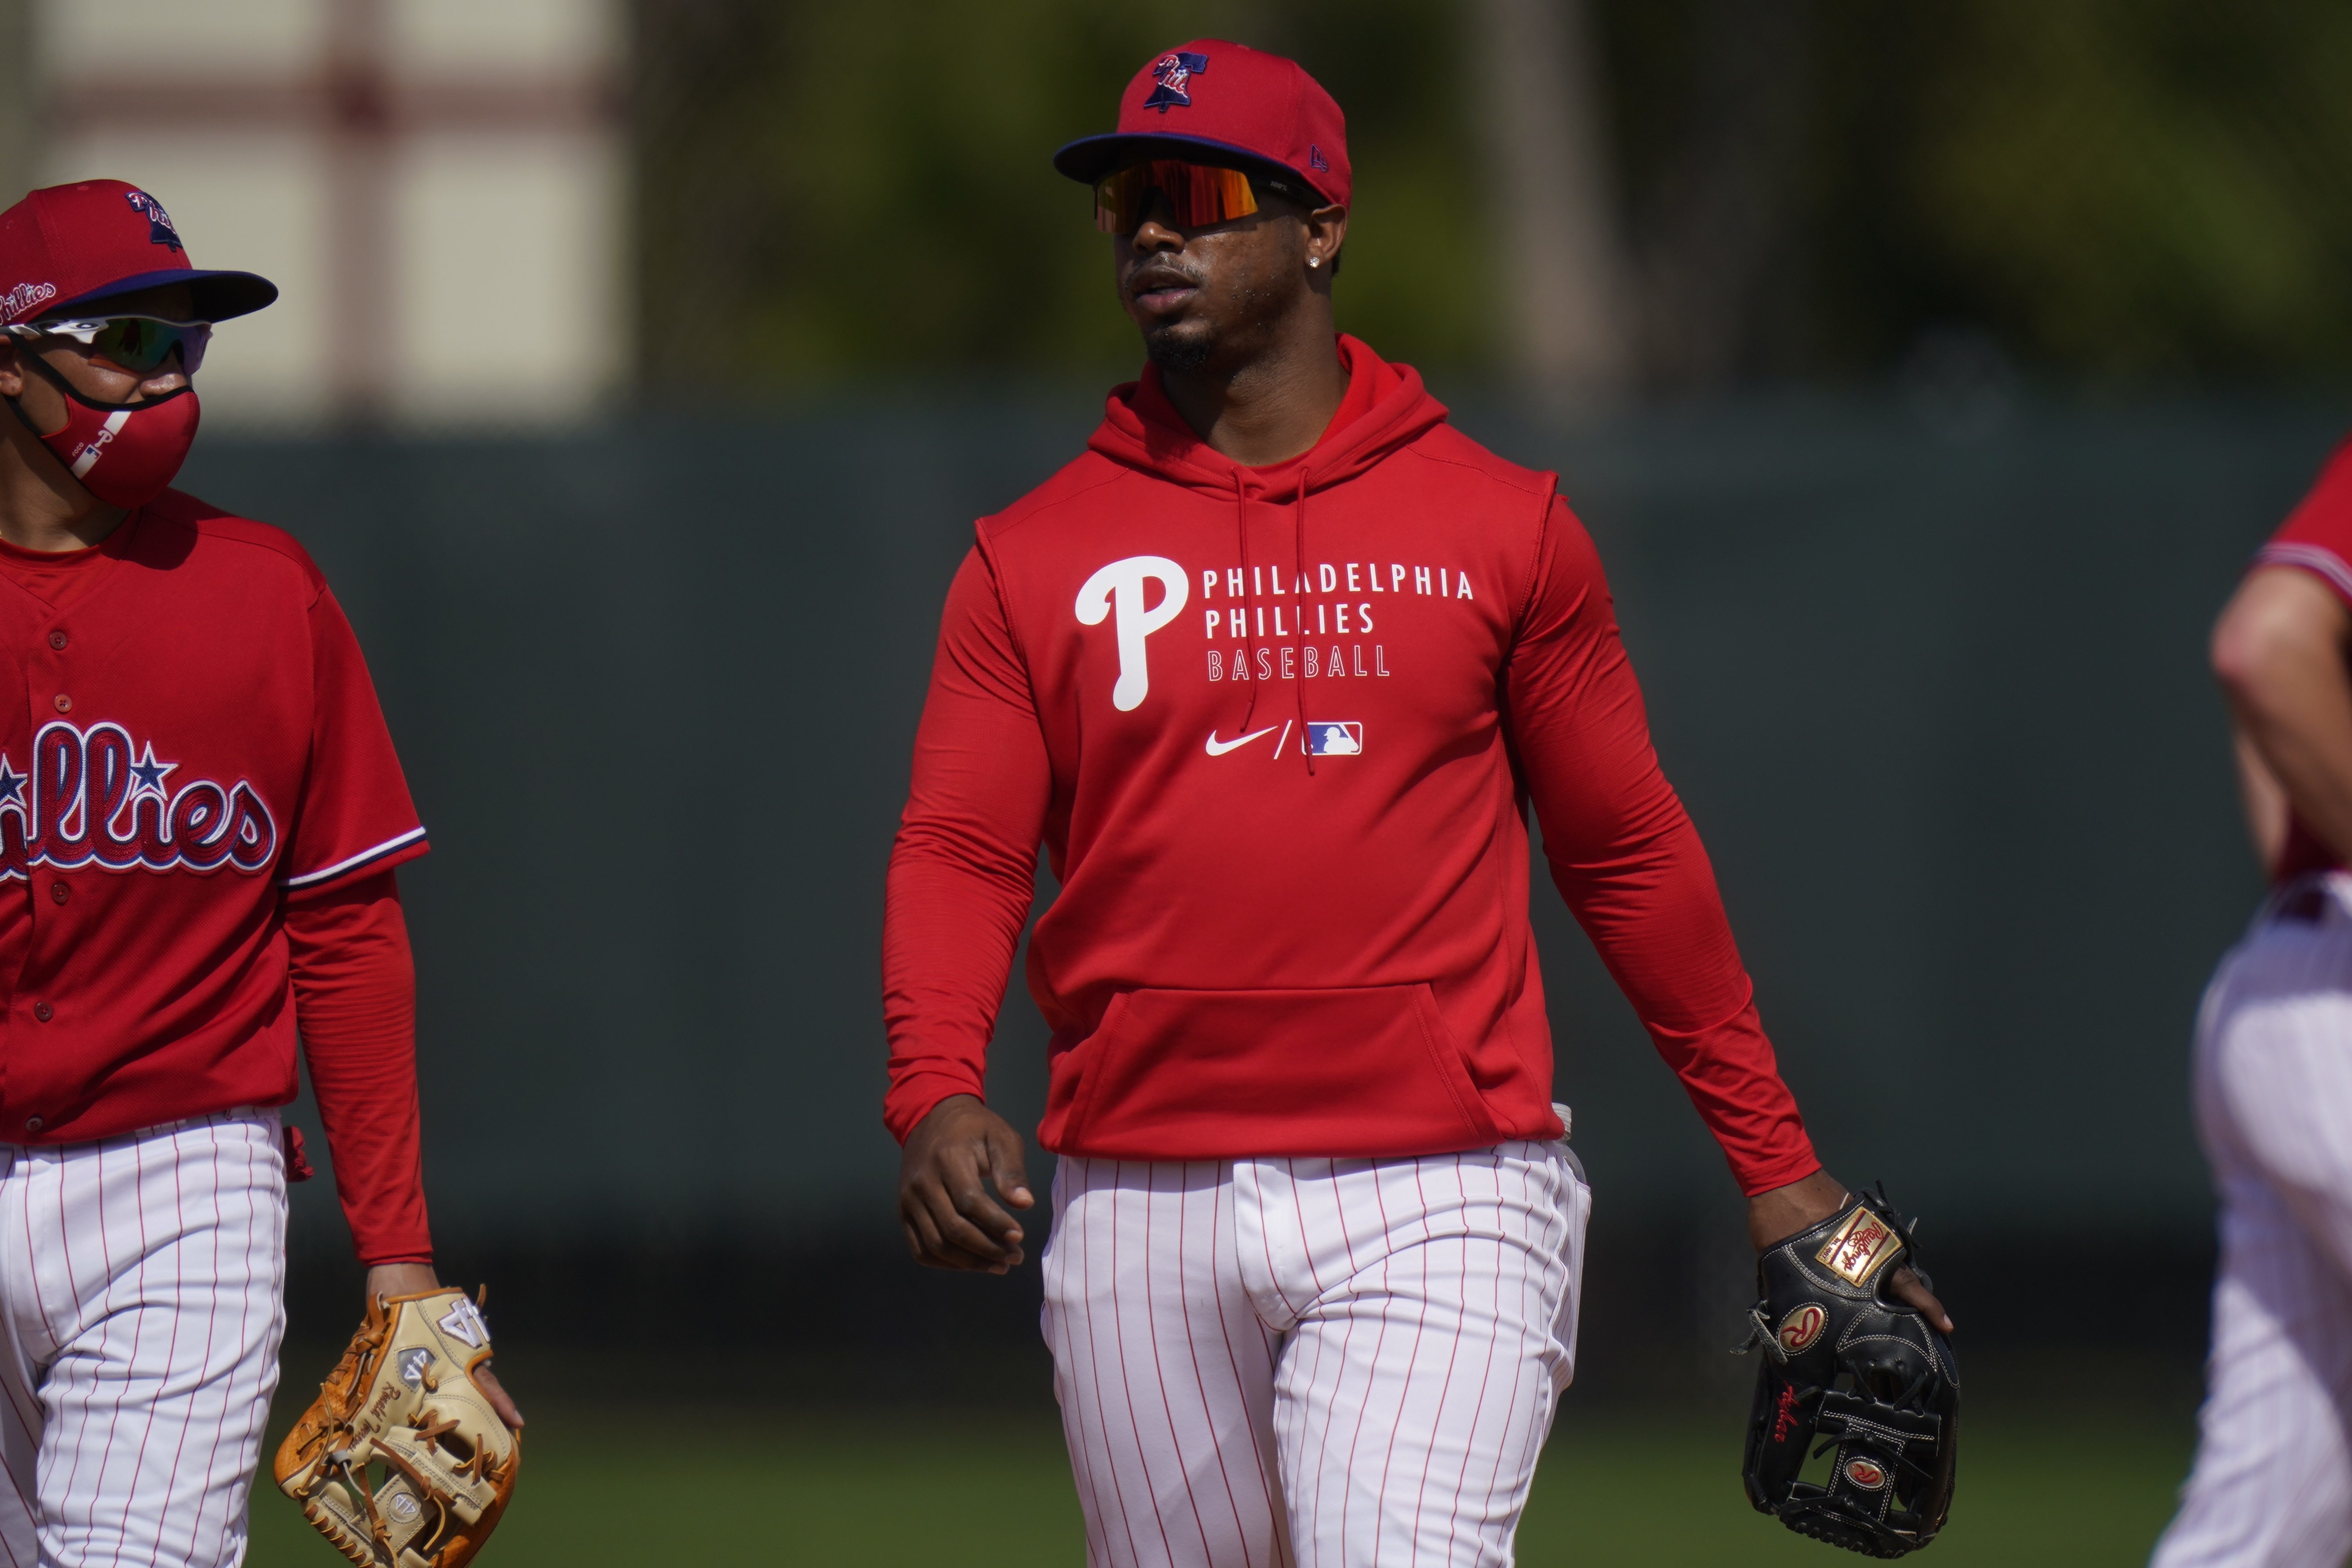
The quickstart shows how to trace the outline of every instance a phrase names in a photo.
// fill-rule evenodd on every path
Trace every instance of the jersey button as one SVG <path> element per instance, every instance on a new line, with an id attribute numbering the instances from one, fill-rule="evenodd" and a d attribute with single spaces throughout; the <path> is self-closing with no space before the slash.
<path id="1" fill-rule="evenodd" d="M 41 1131 L 45 1125 L 45 1119 L 37 1114 L 26 1118 L 25 1126 L 27 1131 L 36 1133 Z"/>
<path id="2" fill-rule="evenodd" d="M 62 713 L 69 712 L 73 705 L 71 698 L 64 693 L 58 693 L 54 700 L 54 705 L 57 710 Z"/>
<path id="3" fill-rule="evenodd" d="M 61 650 L 68 647 L 68 639 L 67 633 L 60 629 L 52 631 L 48 636 L 48 642 L 53 649 Z"/>
<path id="4" fill-rule="evenodd" d="M 33 1011 L 37 1020 L 46 1023 L 53 1018 L 53 1010 L 50 1005 L 45 1002 L 39 1002 L 35 1005 Z"/>
<path id="5" fill-rule="evenodd" d="M 70 889 L 67 884 L 60 881 L 52 883 L 50 892 L 53 901 L 60 905 L 67 903 L 70 896 Z"/>

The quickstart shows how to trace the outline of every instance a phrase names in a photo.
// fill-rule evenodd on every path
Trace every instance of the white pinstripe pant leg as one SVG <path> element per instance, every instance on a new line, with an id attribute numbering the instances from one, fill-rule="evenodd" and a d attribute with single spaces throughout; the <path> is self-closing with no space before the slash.
<path id="1" fill-rule="evenodd" d="M 2316 921 L 2272 920 L 2261 924 L 2222 965 L 2200 1011 L 2195 1082 L 2200 1127 L 2221 1200 L 2221 1258 L 2214 1294 L 2213 1340 L 2197 1459 L 2180 1509 L 2152 1559 L 2158 1568 L 2340 1568 L 2352 1545 L 2352 918 L 2332 900 Z"/>
<path id="2" fill-rule="evenodd" d="M 248 1493 L 275 1383 L 283 1318 L 284 1165 L 274 1113 L 237 1112 L 211 1116 L 101 1142 L 50 1147 L 0 1146 L 0 1309 L 8 1338 L 0 1363 L 0 1448 L 10 1483 L 0 1490 L 0 1561 L 25 1568 L 235 1568 L 245 1557 Z"/>
<path id="3" fill-rule="evenodd" d="M 1043 1259 L 1045 1337 L 1055 1359 L 1057 1393 L 1087 1531 L 1089 1568 L 1292 1568 L 1273 1462 L 1274 1336 L 1251 1309 L 1235 1258 L 1231 1163 L 1138 1163 L 1062 1157 L 1054 1178 L 1054 1223 Z"/>
<path id="4" fill-rule="evenodd" d="M 1590 1193 L 1561 1146 L 1518 1142 L 1473 1153 L 1394 1161 L 1285 1159 L 1174 1164 L 1063 1159 L 1055 1180 L 1055 1222 L 1045 1256 L 1045 1319 L 1093 1568 L 1353 1568 L 1375 1563 L 1505 1565 L 1558 1394 L 1572 1373 L 1577 1290 Z"/>
<path id="5" fill-rule="evenodd" d="M 1559 1394 L 1570 1379 L 1589 1189 L 1561 1145 L 1521 1142 L 1458 1155 L 1393 1161 L 1268 1160 L 1238 1165 L 1243 1265 L 1256 1298 L 1286 1332 L 1276 1376 L 1276 1424 L 1294 1544 L 1302 1568 L 1364 1568 L 1382 1563 L 1414 1568 L 1506 1568 Z"/>

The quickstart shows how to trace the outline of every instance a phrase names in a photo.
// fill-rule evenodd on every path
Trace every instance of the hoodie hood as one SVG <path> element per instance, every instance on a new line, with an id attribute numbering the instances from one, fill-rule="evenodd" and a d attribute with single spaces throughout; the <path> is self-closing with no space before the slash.
<path id="1" fill-rule="evenodd" d="M 1087 443 L 1090 449 L 1126 467 L 1181 485 L 1230 497 L 1238 495 L 1286 500 L 1300 494 L 1302 477 L 1310 494 L 1358 476 L 1447 419 L 1446 408 L 1427 393 L 1419 374 L 1408 365 L 1391 365 L 1360 341 L 1343 333 L 1336 340 L 1340 361 L 1350 375 L 1349 391 L 1330 426 L 1308 451 L 1280 464 L 1258 468 L 1240 465 L 1199 439 L 1167 399 L 1157 366 L 1148 366 L 1141 380 L 1115 387 L 1107 400 L 1105 417 Z"/>
<path id="2" fill-rule="evenodd" d="M 1257 563 L 1291 579 L 1294 592 L 1304 592 L 1309 552 L 1309 497 L 1360 475 L 1445 420 L 1446 413 L 1410 367 L 1389 365 L 1361 342 L 1342 333 L 1336 345 L 1350 385 L 1332 420 L 1314 447 L 1284 463 L 1259 468 L 1238 464 L 1200 440 L 1166 398 L 1157 367 L 1148 367 L 1143 381 L 1117 387 L 1108 399 L 1104 421 L 1088 442 L 1093 451 L 1133 469 L 1232 501 L 1236 553 L 1244 573 Z M 1290 522 L 1288 550 L 1254 562 L 1248 523 L 1252 508 L 1270 503 L 1286 510 Z M 1307 721 L 1303 684 L 1291 682 L 1294 719 L 1303 737 Z M 1251 682 L 1244 716 L 1244 730 L 1256 715 L 1262 684 Z M 1259 641 L 1254 626 L 1244 642 L 1254 658 Z M 1315 759 L 1301 744 L 1306 773 L 1316 773 Z"/>

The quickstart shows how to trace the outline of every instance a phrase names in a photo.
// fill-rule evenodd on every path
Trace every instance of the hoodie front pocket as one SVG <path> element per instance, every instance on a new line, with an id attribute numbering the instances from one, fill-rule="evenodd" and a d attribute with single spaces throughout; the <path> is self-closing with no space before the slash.
<path id="1" fill-rule="evenodd" d="M 1179 1159 L 1255 1154 L 1391 1155 L 1455 1151 L 1500 1142 L 1500 1133 L 1470 1079 L 1461 1049 L 1446 1027 L 1428 983 L 1381 986 L 1232 991 L 1146 988 L 1119 994 L 1083 1048 L 1083 1078 L 1059 1142 L 1075 1151 L 1132 1158 Z"/>

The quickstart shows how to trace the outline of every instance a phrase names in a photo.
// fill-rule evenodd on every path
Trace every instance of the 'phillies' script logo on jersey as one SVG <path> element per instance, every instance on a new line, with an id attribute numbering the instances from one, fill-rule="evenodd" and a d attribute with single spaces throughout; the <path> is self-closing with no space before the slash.
<path id="1" fill-rule="evenodd" d="M 35 738 L 31 770 L 19 773 L 6 753 L 0 753 L 0 880 L 25 879 L 31 867 L 215 870 L 225 866 L 251 874 L 266 870 L 274 858 L 278 838 L 274 818 L 259 794 L 245 780 L 229 786 L 205 778 L 168 784 L 182 764 L 157 761 L 152 742 L 140 748 L 121 726 L 105 721 L 83 730 L 62 721 L 44 726 Z"/>

